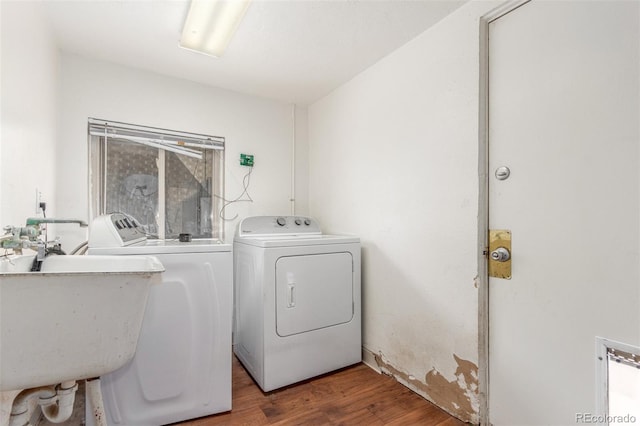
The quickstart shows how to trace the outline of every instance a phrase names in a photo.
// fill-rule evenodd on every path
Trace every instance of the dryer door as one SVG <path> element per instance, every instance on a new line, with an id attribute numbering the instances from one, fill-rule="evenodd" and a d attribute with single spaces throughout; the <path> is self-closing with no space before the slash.
<path id="1" fill-rule="evenodd" d="M 276 263 L 276 331 L 279 336 L 283 337 L 349 322 L 353 317 L 353 258 L 350 252 L 293 256 L 287 256 L 279 258 Z"/>

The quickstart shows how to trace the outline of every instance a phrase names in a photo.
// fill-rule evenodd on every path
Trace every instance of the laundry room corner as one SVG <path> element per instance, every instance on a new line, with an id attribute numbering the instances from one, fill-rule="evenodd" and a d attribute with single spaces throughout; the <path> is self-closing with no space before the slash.
<path id="1" fill-rule="evenodd" d="M 462 420 L 477 424 L 480 410 L 478 339 L 478 292 L 476 280 L 478 273 L 478 54 L 480 17 L 500 2 L 469 2 L 419 36 L 309 107 L 310 211 L 331 233 L 352 232 L 362 237 L 363 344 L 365 361 L 380 371 L 385 372 Z"/>

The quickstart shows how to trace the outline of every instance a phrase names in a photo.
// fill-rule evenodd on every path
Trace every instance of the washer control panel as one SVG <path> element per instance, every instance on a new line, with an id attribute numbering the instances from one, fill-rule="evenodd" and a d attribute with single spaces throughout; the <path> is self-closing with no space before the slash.
<path id="1" fill-rule="evenodd" d="M 255 216 L 249 217 L 242 220 L 239 225 L 237 235 L 241 237 L 260 236 L 276 236 L 301 235 L 321 235 L 322 233 L 319 224 L 313 218 L 302 216 Z"/>
<path id="2" fill-rule="evenodd" d="M 147 238 L 143 229 L 133 217 L 121 213 L 110 214 L 99 216 L 93 220 L 89 228 L 89 240 L 88 244 L 90 248 L 117 247 L 127 246 L 139 242 L 145 241 Z"/>

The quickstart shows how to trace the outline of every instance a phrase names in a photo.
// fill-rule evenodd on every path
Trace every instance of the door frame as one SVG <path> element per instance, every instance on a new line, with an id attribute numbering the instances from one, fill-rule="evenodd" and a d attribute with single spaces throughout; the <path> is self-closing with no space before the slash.
<path id="1" fill-rule="evenodd" d="M 490 373 L 489 358 L 489 287 L 488 264 L 489 206 L 489 158 L 488 154 L 489 132 L 489 24 L 526 4 L 532 0 L 510 0 L 481 16 L 479 22 L 479 104 L 478 149 L 479 196 L 478 213 L 478 291 L 478 347 L 479 411 L 481 425 L 490 425 L 489 401 L 490 397 L 489 390 Z"/>

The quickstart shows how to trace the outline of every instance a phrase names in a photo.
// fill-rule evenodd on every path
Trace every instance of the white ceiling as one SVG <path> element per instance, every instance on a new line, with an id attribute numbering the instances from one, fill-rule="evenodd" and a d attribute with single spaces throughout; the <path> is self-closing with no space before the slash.
<path id="1" fill-rule="evenodd" d="M 50 0 L 45 3 L 45 10 L 60 48 L 65 51 L 244 93 L 304 105 L 317 100 L 418 35 L 466 2 L 460 0 L 253 0 L 225 54 L 218 59 L 179 48 L 178 43 L 189 0 L 112 0 L 106 1 Z"/>

